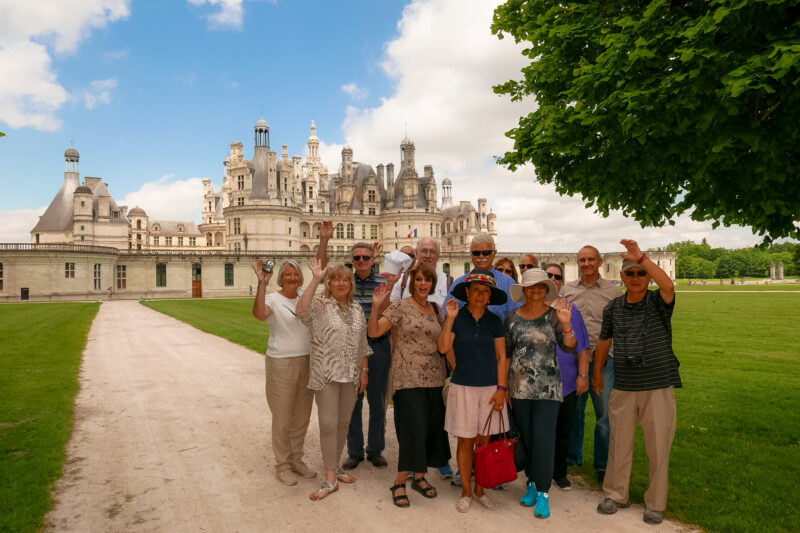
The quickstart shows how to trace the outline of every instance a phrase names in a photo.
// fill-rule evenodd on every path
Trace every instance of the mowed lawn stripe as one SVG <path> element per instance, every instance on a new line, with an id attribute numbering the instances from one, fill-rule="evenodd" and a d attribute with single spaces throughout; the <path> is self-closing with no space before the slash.
<path id="1" fill-rule="evenodd" d="M 91 324 L 99 308 L 98 303 L 49 303 L 45 304 L 0 304 L 0 531 L 35 531 L 42 528 L 44 515 L 52 505 L 51 492 L 54 482 L 61 476 L 66 447 L 73 426 L 74 400 L 79 387 L 78 375 L 81 358 Z"/>

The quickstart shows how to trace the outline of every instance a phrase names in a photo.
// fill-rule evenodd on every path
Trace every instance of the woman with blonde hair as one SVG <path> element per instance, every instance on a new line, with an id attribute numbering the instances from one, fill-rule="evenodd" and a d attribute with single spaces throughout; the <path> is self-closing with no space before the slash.
<path id="1" fill-rule="evenodd" d="M 510 258 L 504 256 L 497 259 L 494 265 L 494 269 L 504 273 L 513 279 L 515 283 L 519 283 L 518 274 L 516 268 L 513 262 Z"/>
<path id="2" fill-rule="evenodd" d="M 309 389 L 313 390 L 317 406 L 320 429 L 320 442 L 325 472 L 325 478 L 320 488 L 309 496 L 318 502 L 339 489 L 339 483 L 353 483 L 357 479 L 339 467 L 340 460 L 357 394 L 365 389 L 368 381 L 368 371 L 367 360 L 372 351 L 367 342 L 365 316 L 361 306 L 354 302 L 355 282 L 352 274 L 348 268 L 342 265 L 324 268 L 315 258 L 310 263 L 313 279 L 302 295 L 297 305 L 297 313 L 301 320 L 309 329 L 311 338 Z M 325 287 L 322 297 L 315 297 L 314 293 L 324 278 Z"/>

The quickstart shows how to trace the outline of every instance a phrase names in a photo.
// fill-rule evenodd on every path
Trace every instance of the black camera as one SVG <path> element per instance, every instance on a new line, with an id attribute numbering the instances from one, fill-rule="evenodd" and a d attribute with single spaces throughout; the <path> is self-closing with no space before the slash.
<path id="1" fill-rule="evenodd" d="M 264 263 L 263 267 L 263 271 L 268 274 L 272 272 L 274 268 L 275 264 L 273 260 L 268 260 Z"/>

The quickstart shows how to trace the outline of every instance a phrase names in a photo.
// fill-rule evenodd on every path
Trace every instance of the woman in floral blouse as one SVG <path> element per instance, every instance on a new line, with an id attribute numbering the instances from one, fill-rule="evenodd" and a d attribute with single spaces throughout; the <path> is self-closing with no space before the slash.
<path id="1" fill-rule="evenodd" d="M 444 430 L 445 409 L 442 392 L 447 373 L 444 357 L 440 356 L 437 346 L 444 318 L 441 308 L 427 299 L 436 286 L 437 275 L 433 267 L 427 264 L 421 264 L 409 272 L 409 290 L 411 297 L 393 302 L 383 313 L 376 312 L 387 305 L 391 291 L 386 284 L 379 286 L 373 294 L 373 307 L 368 326 L 369 337 L 379 337 L 392 329 L 392 357 L 390 391 L 394 391 L 393 399 L 395 425 L 399 448 L 398 471 L 394 486 L 390 488 L 395 505 L 407 508 L 410 504 L 406 490 L 406 484 L 409 471 L 413 471 L 412 488 L 427 498 L 434 498 L 438 491 L 423 477 L 428 467 L 443 467 L 451 459 L 447 434 Z"/>
<path id="2" fill-rule="evenodd" d="M 542 518 L 550 517 L 549 490 L 553 474 L 556 429 L 559 405 L 562 400 L 562 382 L 556 349 L 558 345 L 566 352 L 576 352 L 576 339 L 571 324 L 572 304 L 562 300 L 553 308 L 544 302 L 558 299 L 558 294 L 555 283 L 540 268 L 531 268 L 524 273 L 520 284 L 512 285 L 509 292 L 514 302 L 523 302 L 522 306 L 507 315 L 506 322 L 506 350 L 511 363 L 508 389 L 515 419 L 528 460 L 525 468 L 527 477 L 527 492 L 521 499 L 522 505 L 535 506 L 534 516 Z"/>
<path id="3" fill-rule="evenodd" d="M 320 500 L 339 489 L 338 483 L 353 483 L 357 479 L 338 467 L 356 399 L 357 392 L 363 392 L 367 384 L 367 359 L 372 352 L 368 345 L 366 335 L 366 320 L 361 306 L 354 302 L 355 283 L 352 273 L 344 265 L 323 268 L 315 258 L 309 262 L 314 277 L 298 301 L 296 311 L 302 322 L 308 327 L 311 337 L 309 388 L 313 390 L 317 406 L 320 429 L 320 442 L 326 476 L 320 488 L 309 496 L 313 500 Z M 313 297 L 317 287 L 324 278 L 325 287 L 323 297 Z"/>

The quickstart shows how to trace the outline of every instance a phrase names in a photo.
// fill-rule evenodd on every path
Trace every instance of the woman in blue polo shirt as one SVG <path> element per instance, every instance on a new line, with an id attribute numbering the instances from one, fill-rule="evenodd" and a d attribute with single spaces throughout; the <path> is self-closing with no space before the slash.
<path id="1" fill-rule="evenodd" d="M 506 293 L 497 288 L 493 274 L 485 270 L 474 270 L 451 291 L 454 297 L 468 303 L 460 310 L 455 299 L 446 302 L 447 317 L 438 344 L 439 352 L 451 354 L 449 362 L 454 369 L 448 394 L 445 427 L 447 432 L 458 437 L 457 460 L 459 470 L 464 473 L 472 472 L 472 465 L 475 446 L 484 444 L 491 434 L 500 432 L 501 416 L 504 426 L 508 427 L 507 413 L 504 409 L 508 377 L 504 327 L 500 317 L 488 311 L 488 305 L 503 305 L 507 299 Z M 477 483 L 473 491 L 468 480 L 469 476 L 465 474 L 461 497 L 455 507 L 460 512 L 467 512 L 473 499 L 488 509 L 493 510 L 498 507 Z M 490 426 L 484 435 L 484 425 L 493 409 L 498 412 L 498 416 L 492 416 Z"/>

